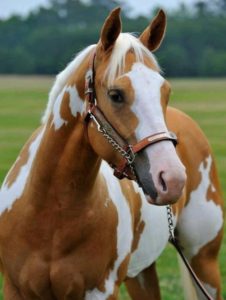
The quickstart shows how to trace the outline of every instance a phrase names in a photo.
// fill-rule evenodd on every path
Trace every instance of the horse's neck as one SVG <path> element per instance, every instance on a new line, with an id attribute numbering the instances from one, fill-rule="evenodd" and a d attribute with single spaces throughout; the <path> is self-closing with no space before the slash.
<path id="1" fill-rule="evenodd" d="M 45 127 L 43 137 L 34 163 L 31 188 L 34 188 L 33 192 L 40 194 L 38 198 L 43 198 L 52 201 L 56 200 L 62 202 L 66 205 L 65 200 L 70 206 L 70 202 L 74 204 L 76 199 L 78 201 L 83 201 L 83 198 L 87 198 L 87 194 L 92 188 L 95 182 L 100 163 L 100 159 L 93 151 L 88 141 L 86 124 L 81 117 L 83 104 L 81 99 L 75 99 L 79 96 L 74 89 L 77 87 L 72 85 L 70 90 L 64 92 L 56 102 L 51 116 Z M 81 111 L 76 111 L 77 106 L 80 106 Z"/>

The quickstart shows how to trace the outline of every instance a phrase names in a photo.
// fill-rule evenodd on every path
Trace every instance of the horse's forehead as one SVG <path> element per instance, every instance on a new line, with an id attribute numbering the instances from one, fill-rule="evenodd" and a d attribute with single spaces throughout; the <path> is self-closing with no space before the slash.
<path id="1" fill-rule="evenodd" d="M 144 80 L 144 83 L 149 84 L 151 83 L 151 81 L 159 82 L 161 84 L 163 83 L 164 79 L 155 69 L 150 68 L 150 66 L 142 62 L 134 62 L 132 66 L 131 65 L 131 69 L 126 75 L 130 77 L 130 78 L 134 78 L 137 77 L 136 79 L 140 78 L 140 82 Z"/>
<path id="2" fill-rule="evenodd" d="M 103 56 L 99 59 L 97 77 L 102 83 L 104 78 L 108 80 L 108 84 L 120 77 L 126 74 L 131 71 L 134 65 L 139 62 L 141 63 L 154 72 L 159 73 L 160 69 L 154 57 L 150 54 L 149 56 L 144 53 L 143 54 L 141 48 L 139 55 L 132 49 L 131 49 L 124 53 L 121 53 L 116 51 L 116 53 L 113 51 L 112 55 L 107 54 L 103 54 Z"/>
<path id="3" fill-rule="evenodd" d="M 144 101 L 153 99 L 158 100 L 160 100 L 161 96 L 161 90 L 167 88 L 167 85 L 165 84 L 165 80 L 159 73 L 143 63 L 139 62 L 135 62 L 132 67 L 130 71 L 124 75 L 129 78 L 129 80 L 134 91 L 135 96 L 139 102 L 144 100 Z"/>
<path id="4" fill-rule="evenodd" d="M 125 61 L 124 66 L 125 72 L 128 72 L 133 68 L 134 64 L 141 62 L 139 63 L 141 63 L 148 68 L 154 71 L 155 72 L 159 72 L 159 67 L 156 62 L 154 58 L 150 55 L 148 58 L 145 54 L 141 55 L 142 58 L 140 60 L 138 59 L 137 58 L 133 50 L 129 50 L 126 54 L 125 57 Z"/>

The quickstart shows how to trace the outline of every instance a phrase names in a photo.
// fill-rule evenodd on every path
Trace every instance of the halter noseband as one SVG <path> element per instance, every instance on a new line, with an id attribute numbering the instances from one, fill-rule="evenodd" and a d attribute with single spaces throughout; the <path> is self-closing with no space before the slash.
<path id="1" fill-rule="evenodd" d="M 133 164 L 136 154 L 143 150 L 145 148 L 158 142 L 167 140 L 172 142 L 176 147 L 177 143 L 177 139 L 176 135 L 172 132 L 159 132 L 155 134 L 149 136 L 145 138 L 133 145 L 127 143 L 121 136 L 114 127 L 110 124 L 105 116 L 99 107 L 98 108 L 97 101 L 95 95 L 95 88 L 94 84 L 95 74 L 94 63 L 95 61 L 96 51 L 93 51 L 90 57 L 89 68 L 86 74 L 85 83 L 85 96 L 87 104 L 87 108 L 86 112 L 85 121 L 88 123 L 91 119 L 96 123 L 98 131 L 102 133 L 115 150 L 117 150 L 123 156 L 120 162 L 117 166 L 110 164 L 114 170 L 114 174 L 117 178 L 121 179 L 126 177 L 130 179 L 136 180 L 136 176 L 133 168 Z"/>

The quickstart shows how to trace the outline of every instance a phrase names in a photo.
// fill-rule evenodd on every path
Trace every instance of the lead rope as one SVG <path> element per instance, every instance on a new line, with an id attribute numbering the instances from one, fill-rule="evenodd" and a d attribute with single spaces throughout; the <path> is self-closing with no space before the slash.
<path id="1" fill-rule="evenodd" d="M 175 237 L 174 230 L 173 217 L 172 213 L 172 209 L 170 205 L 167 205 L 166 207 L 167 211 L 167 215 L 169 232 L 169 241 L 176 249 L 184 263 L 188 270 L 194 281 L 197 285 L 207 300 L 214 300 L 209 294 L 200 281 L 196 275 L 187 259 L 184 255 Z"/>

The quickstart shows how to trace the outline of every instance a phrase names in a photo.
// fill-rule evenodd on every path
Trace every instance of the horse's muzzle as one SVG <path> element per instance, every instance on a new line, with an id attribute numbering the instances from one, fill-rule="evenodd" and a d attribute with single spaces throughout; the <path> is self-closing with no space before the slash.
<path id="1" fill-rule="evenodd" d="M 139 184 L 146 196 L 148 202 L 152 204 L 159 205 L 163 205 L 172 204 L 176 202 L 182 195 L 186 180 L 186 173 L 184 167 L 178 157 L 174 167 L 169 165 L 168 161 L 166 158 L 167 164 L 159 157 L 157 165 L 154 169 L 152 167 L 153 173 L 151 171 L 150 161 L 147 155 L 144 151 L 138 155 L 137 155 L 134 163 L 135 165 L 136 174 Z"/>

